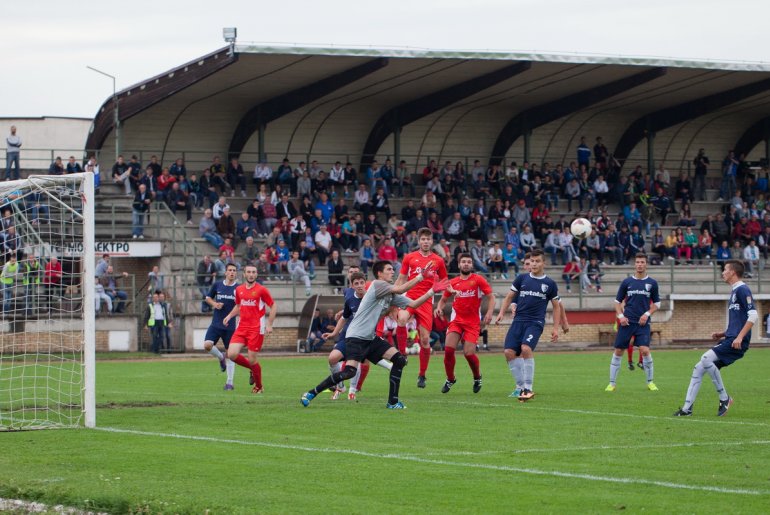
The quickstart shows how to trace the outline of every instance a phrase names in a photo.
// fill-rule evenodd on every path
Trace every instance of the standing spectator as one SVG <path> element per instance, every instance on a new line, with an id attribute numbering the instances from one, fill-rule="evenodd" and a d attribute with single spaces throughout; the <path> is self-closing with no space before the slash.
<path id="1" fill-rule="evenodd" d="M 609 155 L 607 148 L 604 144 L 601 137 L 597 137 L 593 150 L 596 167 L 597 170 L 602 171 L 607 168 L 607 162 Z"/>
<path id="2" fill-rule="evenodd" d="M 291 258 L 287 265 L 287 269 L 290 276 L 293 281 L 303 281 L 305 286 L 305 292 L 306 296 L 310 296 L 311 292 L 311 280 L 309 275 L 305 269 L 304 263 L 299 258 L 299 252 L 295 250 L 291 254 Z"/>
<path id="3" fill-rule="evenodd" d="M 734 150 L 730 150 L 722 163 L 722 179 L 720 187 L 720 191 L 718 201 L 721 201 L 732 198 L 736 191 L 737 187 L 736 181 L 737 169 L 739 163 L 735 158 Z"/>
<path id="4" fill-rule="evenodd" d="M 201 303 L 201 311 L 205 313 L 210 312 L 212 308 L 205 301 L 205 299 L 216 277 L 216 272 L 214 264 L 209 255 L 204 255 L 203 259 L 198 264 L 196 270 L 196 279 L 197 285 L 204 301 Z"/>
<path id="5" fill-rule="evenodd" d="M 20 169 L 20 149 L 22 145 L 22 140 L 17 134 L 17 128 L 14 126 L 10 126 L 10 134 L 6 139 L 6 169 L 5 180 L 15 180 L 19 179 Z M 14 165 L 14 173 L 11 177 L 11 166 Z"/>
<path id="6" fill-rule="evenodd" d="M 577 159 L 578 167 L 585 166 L 586 169 L 590 168 L 591 148 L 586 144 L 586 140 L 585 136 L 581 136 L 579 145 L 577 147 Z"/>
<path id="7" fill-rule="evenodd" d="M 17 259 L 16 253 L 11 253 L 9 256 L 0 273 L 0 283 L 2 283 L 3 301 L 3 312 L 9 313 L 13 308 L 12 307 L 12 301 L 16 295 L 16 287 L 18 280 L 21 276 L 21 269 Z"/>
<path id="8" fill-rule="evenodd" d="M 213 217 L 211 209 L 206 209 L 202 218 L 199 224 L 199 235 L 206 240 L 217 249 L 224 243 L 224 241 L 217 231 L 215 221 Z"/>
<path id="9" fill-rule="evenodd" d="M 140 184 L 139 189 L 134 198 L 132 205 L 132 239 L 143 239 L 143 229 L 145 217 L 149 210 L 151 201 L 151 197 L 146 191 L 144 184 Z"/>
<path id="10" fill-rule="evenodd" d="M 45 294 L 47 313 L 50 313 L 53 305 L 54 297 L 58 301 L 62 293 L 62 282 L 63 272 L 61 264 L 56 256 L 51 256 L 51 257 L 45 267 L 43 278 L 43 285 Z M 105 268 L 105 274 L 107 269 Z"/>
<path id="11" fill-rule="evenodd" d="M 147 321 L 146 323 L 152 335 L 152 340 L 151 351 L 156 354 L 160 354 L 160 351 L 163 346 L 163 342 L 165 334 L 165 328 L 168 322 L 168 319 L 165 306 L 160 300 L 158 293 L 153 293 L 151 301 L 148 306 L 147 315 L 146 314 Z"/>
<path id="12" fill-rule="evenodd" d="M 148 284 L 149 282 L 148 290 L 150 293 L 155 292 L 160 292 L 164 290 L 164 286 L 165 278 L 164 274 L 160 272 L 159 266 L 155 265 L 152 269 L 148 274 Z"/>
<path id="13" fill-rule="evenodd" d="M 701 201 L 705 200 L 706 181 L 705 182 L 708 171 L 708 167 L 710 164 L 709 158 L 705 155 L 705 151 L 702 147 L 693 161 L 695 169 L 694 184 L 694 199 Z"/>
<path id="14" fill-rule="evenodd" d="M 173 348 L 173 341 L 171 335 L 171 330 L 174 326 L 174 319 L 173 304 L 167 300 L 166 294 L 162 291 L 159 294 L 159 300 L 164 307 L 166 311 L 167 323 L 164 328 L 165 343 L 164 347 L 167 351 L 171 351 Z"/>
<path id="15" fill-rule="evenodd" d="M 99 279 L 105 290 L 105 292 L 113 301 L 113 313 L 123 313 L 125 308 L 125 301 L 129 298 L 126 292 L 119 289 L 117 282 L 128 277 L 127 271 L 120 274 L 115 274 L 111 264 L 107 269 L 106 273 Z M 118 298 L 118 302 L 114 301 Z"/>

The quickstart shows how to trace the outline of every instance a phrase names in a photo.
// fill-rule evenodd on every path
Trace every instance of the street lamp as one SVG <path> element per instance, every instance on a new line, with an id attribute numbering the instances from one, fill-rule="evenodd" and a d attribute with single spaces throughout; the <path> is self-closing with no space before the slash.
<path id="1" fill-rule="evenodd" d="M 237 27 L 226 27 L 222 29 L 223 38 L 225 42 L 229 43 L 230 47 L 229 53 L 231 56 L 234 52 L 234 48 L 237 36 Z"/>
<path id="2" fill-rule="evenodd" d="M 117 157 L 121 152 L 121 141 L 122 133 L 119 115 L 119 103 L 116 91 L 116 77 L 93 67 L 86 65 L 87 68 L 95 72 L 112 79 L 113 87 L 113 101 L 115 144 L 115 150 L 116 160 L 117 162 Z"/>

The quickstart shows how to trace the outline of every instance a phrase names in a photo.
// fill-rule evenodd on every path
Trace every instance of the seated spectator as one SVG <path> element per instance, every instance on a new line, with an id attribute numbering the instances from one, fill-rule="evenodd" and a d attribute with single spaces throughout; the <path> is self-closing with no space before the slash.
<path id="1" fill-rule="evenodd" d="M 167 195 L 171 191 L 171 187 L 173 183 L 177 182 L 177 178 L 171 175 L 168 168 L 164 168 L 160 177 L 157 178 L 157 194 L 156 196 L 158 200 L 165 200 Z"/>
<path id="2" fill-rule="evenodd" d="M 375 259 L 374 250 L 372 246 L 372 241 L 369 237 L 363 241 L 363 245 L 360 250 L 359 255 L 359 262 L 361 270 L 364 275 L 368 275 L 368 271 L 369 267 L 373 266 Z"/>
<path id="3" fill-rule="evenodd" d="M 488 275 L 488 270 L 484 263 L 486 259 L 486 252 L 483 243 L 481 239 L 476 239 L 475 244 L 471 247 L 470 252 L 474 265 L 475 270 L 483 273 Z"/>
<path id="4" fill-rule="evenodd" d="M 246 246 L 241 250 L 242 258 L 241 264 L 243 268 L 248 265 L 256 265 L 260 252 L 254 240 L 253 236 L 249 236 L 244 239 Z"/>
<path id="5" fill-rule="evenodd" d="M 182 190 L 179 182 L 174 182 L 170 191 L 166 197 L 166 203 L 174 214 L 179 210 L 186 212 L 186 223 L 189 225 L 193 225 L 192 218 L 192 202 L 190 201 L 188 193 Z"/>
<path id="6" fill-rule="evenodd" d="M 217 231 L 215 220 L 214 220 L 211 209 L 206 209 L 202 218 L 199 224 L 199 235 L 207 241 L 217 249 L 224 243 L 224 241 Z"/>
<path id="7" fill-rule="evenodd" d="M 577 258 L 568 262 L 564 267 L 562 273 L 562 277 L 566 284 L 566 291 L 571 293 L 571 283 L 574 281 L 580 280 L 581 274 L 581 267 Z"/>
<path id="8" fill-rule="evenodd" d="M 279 278 L 280 274 L 280 268 L 278 262 L 278 256 L 277 252 L 274 247 L 269 245 L 265 248 L 264 257 L 266 262 L 268 266 L 269 274 L 273 276 L 272 279 Z M 264 277 L 266 278 L 269 276 L 265 273 Z"/>
<path id="9" fill-rule="evenodd" d="M 288 271 L 288 263 L 290 260 L 290 250 L 287 245 L 285 240 L 281 238 L 278 242 L 276 249 L 278 260 L 279 269 L 282 273 Z"/>
<path id="10" fill-rule="evenodd" d="M 507 265 L 503 257 L 503 252 L 499 243 L 494 243 L 494 246 L 489 249 L 487 263 L 489 270 L 493 273 L 498 272 L 503 279 L 507 279 L 507 271 L 508 273 Z"/>
<path id="11" fill-rule="evenodd" d="M 224 213 L 225 208 L 230 208 L 229 204 L 227 204 L 227 200 L 224 196 L 220 196 L 214 205 L 211 210 L 214 220 L 218 222 L 221 217 Z"/>
<path id="12" fill-rule="evenodd" d="M 512 242 L 507 242 L 503 251 L 503 259 L 505 263 L 508 268 L 513 268 L 515 274 L 519 274 L 518 259 L 518 252 Z"/>
<path id="13" fill-rule="evenodd" d="M 747 273 L 744 276 L 751 279 L 759 265 L 760 252 L 755 240 L 753 239 L 749 241 L 749 244 L 743 250 L 743 260 L 746 266 Z"/>
<path id="14" fill-rule="evenodd" d="M 243 212 L 236 225 L 235 235 L 239 241 L 246 241 L 250 237 L 253 239 L 257 234 L 256 221 L 250 218 L 248 212 Z"/>
<path id="15" fill-rule="evenodd" d="M 246 212 L 250 220 L 252 220 L 255 224 L 255 228 L 256 232 L 255 237 L 265 238 L 272 228 L 268 229 L 265 223 L 264 216 L 264 212 L 259 201 L 255 199 L 247 209 Z"/>
<path id="16" fill-rule="evenodd" d="M 327 230 L 326 224 L 322 224 L 318 233 L 316 233 L 314 239 L 315 239 L 316 249 L 319 261 L 319 265 L 324 266 L 326 261 L 327 256 L 331 253 L 332 247 L 332 241 L 331 236 Z"/>
<path id="17" fill-rule="evenodd" d="M 562 242 L 561 233 L 560 229 L 554 228 L 549 235 L 548 235 L 544 244 L 544 248 L 545 252 L 551 255 L 551 265 L 555 266 L 557 263 L 556 256 L 561 254 L 562 264 L 566 264 L 566 250 Z"/>
<path id="18" fill-rule="evenodd" d="M 232 192 L 234 193 L 236 189 L 236 186 L 240 186 L 241 196 L 246 198 L 246 180 L 243 167 L 242 166 L 237 158 L 233 157 L 228 165 L 226 173 L 226 178 Z"/>
<path id="19" fill-rule="evenodd" d="M 770 224 L 765 226 L 763 231 L 758 238 L 758 246 L 763 257 L 767 261 L 770 257 Z"/>
<path id="20" fill-rule="evenodd" d="M 49 168 L 49 175 L 64 175 L 65 171 L 64 165 L 63 165 L 61 157 L 56 157 L 54 161 Z M 130 194 L 130 191 L 126 192 Z"/>
<path id="21" fill-rule="evenodd" d="M 459 212 L 460 211 L 456 211 L 443 222 L 444 234 L 448 240 L 459 240 L 465 238 L 465 224 Z"/>
<path id="22" fill-rule="evenodd" d="M 299 243 L 299 260 L 303 262 L 306 270 L 310 276 L 311 280 L 315 278 L 315 267 L 314 256 L 316 252 L 315 246 L 311 247 L 309 246 L 307 241 L 301 240 Z"/>
<path id="23" fill-rule="evenodd" d="M 224 210 L 217 223 L 217 231 L 222 238 L 227 238 L 231 239 L 235 236 L 236 230 L 235 222 L 230 214 L 230 209 L 228 205 Z"/>
<path id="24" fill-rule="evenodd" d="M 378 260 L 384 260 L 389 261 L 393 264 L 396 274 L 398 274 L 400 270 L 400 263 L 398 260 L 398 254 L 392 238 L 386 237 L 377 250 L 377 256 Z"/>
<path id="25" fill-rule="evenodd" d="M 717 263 L 723 271 L 726 261 L 732 259 L 731 252 L 727 240 L 723 240 L 716 253 Z"/>
<path id="26" fill-rule="evenodd" d="M 321 348 L 325 341 L 322 336 L 325 331 L 323 327 L 320 313 L 320 309 L 315 309 L 313 317 L 311 321 L 311 325 L 306 343 L 305 352 L 311 353 Z"/>
<path id="27" fill-rule="evenodd" d="M 112 299 L 114 313 L 123 313 L 125 309 L 125 305 L 128 295 L 125 291 L 119 289 L 118 282 L 128 277 L 128 273 L 124 272 L 121 274 L 115 274 L 112 265 L 109 265 L 104 275 L 99 278 L 99 280 L 104 289 L 105 293 Z"/>
<path id="28" fill-rule="evenodd" d="M 521 252 L 524 253 L 530 252 L 537 247 L 537 241 L 534 234 L 531 229 L 531 225 L 525 225 L 520 236 Z"/>
<path id="29" fill-rule="evenodd" d="M 602 293 L 601 278 L 604 274 L 601 269 L 601 267 L 596 258 L 591 258 L 588 265 L 585 270 L 586 270 L 586 277 L 588 280 L 587 288 L 592 289 L 595 287 L 598 293 Z"/>
<path id="30" fill-rule="evenodd" d="M 338 249 L 334 249 L 327 263 L 329 284 L 336 286 L 344 286 L 345 282 L 343 271 L 344 269 L 344 263 L 340 257 L 340 253 Z"/>
<path id="31" fill-rule="evenodd" d="M 264 159 L 260 159 L 255 168 L 253 175 L 253 182 L 258 189 L 262 185 L 266 185 L 272 188 L 273 178 L 273 172 L 271 167 L 266 163 Z"/>
<path id="32" fill-rule="evenodd" d="M 698 242 L 697 247 L 696 256 L 702 264 L 704 258 L 707 258 L 709 260 L 709 264 L 711 264 L 713 249 L 712 247 L 713 241 L 708 229 L 707 228 L 703 228 L 698 238 Z"/>
<path id="33" fill-rule="evenodd" d="M 306 169 L 296 181 L 297 196 L 301 198 L 305 197 L 309 198 L 313 196 L 312 181 L 309 173 Z"/>
<path id="34" fill-rule="evenodd" d="M 311 280 L 303 262 L 299 258 L 299 252 L 295 250 L 291 253 L 291 257 L 287 264 L 287 268 L 290 278 L 294 281 L 302 281 L 305 286 L 305 292 L 306 296 L 310 296 L 311 292 Z"/>

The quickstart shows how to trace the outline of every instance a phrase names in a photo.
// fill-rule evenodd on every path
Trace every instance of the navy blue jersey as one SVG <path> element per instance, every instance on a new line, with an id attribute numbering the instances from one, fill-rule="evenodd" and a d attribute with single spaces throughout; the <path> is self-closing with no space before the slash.
<path id="1" fill-rule="evenodd" d="M 741 281 L 735 284 L 732 291 L 728 308 L 728 325 L 725 331 L 725 338 L 730 341 L 734 340 L 739 334 L 746 322 L 751 311 L 756 312 L 756 308 L 753 302 L 752 294 L 748 286 Z M 749 331 L 744 338 L 743 342 L 746 347 L 751 340 L 751 331 Z"/>
<path id="2" fill-rule="evenodd" d="M 355 292 L 352 288 L 348 288 L 349 292 L 345 290 L 345 302 L 342 316 L 346 321 L 340 334 L 338 339 L 344 339 L 346 335 L 346 331 L 359 307 L 362 299 L 355 296 Z"/>
<path id="3" fill-rule="evenodd" d="M 543 276 L 536 277 L 530 273 L 517 276 L 513 282 L 510 290 L 518 293 L 514 300 L 517 305 L 515 320 L 517 322 L 534 322 L 544 326 L 545 323 L 545 316 L 548 302 L 552 300 L 560 300 L 558 293 L 558 287 L 554 280 L 544 274 Z"/>
<path id="4" fill-rule="evenodd" d="M 206 296 L 217 302 L 221 302 L 223 305 L 221 309 L 214 309 L 211 326 L 217 328 L 231 330 L 235 330 L 236 323 L 234 318 L 230 320 L 228 325 L 223 324 L 223 319 L 231 312 L 235 305 L 235 290 L 238 285 L 237 282 L 229 286 L 224 284 L 224 281 L 217 281 L 212 286 Z"/>
<path id="5" fill-rule="evenodd" d="M 657 282 L 648 276 L 642 279 L 631 276 L 623 280 L 618 290 L 616 297 L 615 302 L 622 303 L 625 299 L 624 316 L 632 323 L 638 323 L 641 316 L 650 309 L 650 303 L 660 303 L 659 289 Z"/>

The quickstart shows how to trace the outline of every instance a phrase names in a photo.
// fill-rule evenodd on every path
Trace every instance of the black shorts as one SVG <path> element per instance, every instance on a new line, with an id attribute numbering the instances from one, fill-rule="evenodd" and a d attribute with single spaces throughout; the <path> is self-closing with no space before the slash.
<path id="1" fill-rule="evenodd" d="M 376 363 L 380 361 L 385 353 L 393 347 L 386 341 L 380 337 L 376 337 L 372 340 L 367 340 L 356 338 L 346 338 L 345 343 L 346 350 L 345 355 L 347 361 L 356 361 L 360 363 L 367 359 L 372 363 Z"/>

